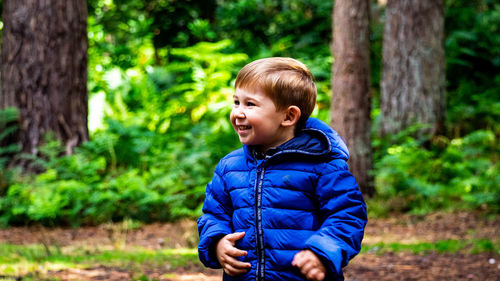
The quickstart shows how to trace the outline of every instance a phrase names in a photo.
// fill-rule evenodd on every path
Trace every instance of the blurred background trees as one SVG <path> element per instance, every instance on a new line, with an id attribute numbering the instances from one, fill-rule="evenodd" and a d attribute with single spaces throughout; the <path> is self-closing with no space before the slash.
<path id="1" fill-rule="evenodd" d="M 372 171 L 373 166 L 371 140 L 371 115 L 370 54 L 370 1 L 366 0 L 356 1 L 336 1 L 333 12 L 333 37 L 332 54 L 335 59 L 332 69 L 332 91 L 331 114 L 331 125 L 346 141 L 350 154 L 349 166 L 356 179 L 361 191 L 368 196 L 373 196 L 375 192 Z"/>
<path id="2" fill-rule="evenodd" d="M 64 144 L 67 154 L 71 154 L 74 147 L 89 139 L 87 125 L 87 64 L 88 60 L 87 49 L 87 14 L 86 3 L 80 0 L 38 1 L 30 1 L 4 0 L 3 5 L 2 22 L 3 20 L 1 59 L 1 83 L 0 108 L 15 107 L 20 110 L 19 141 L 23 152 L 36 155 L 46 133 L 53 133 Z"/>
<path id="3" fill-rule="evenodd" d="M 0 124 L 0 224 L 8 225 L 38 222 L 46 224 L 95 224 L 129 218 L 146 222 L 199 216 L 206 183 L 210 180 L 215 165 L 220 158 L 240 145 L 228 121 L 233 84 L 237 71 L 250 60 L 271 56 L 290 56 L 307 63 L 315 76 L 318 88 L 318 104 L 313 116 L 334 124 L 338 117 L 330 118 L 331 101 L 341 97 L 332 96 L 332 87 L 340 77 L 332 76 L 332 65 L 343 60 L 343 55 L 331 54 L 333 1 L 313 0 L 176 1 L 160 0 L 88 0 L 87 36 L 88 40 L 88 126 L 91 139 L 67 154 L 65 140 L 56 134 L 45 134 L 34 155 L 21 152 L 22 141 L 12 142 L 23 129 L 22 111 L 2 106 Z M 445 110 L 431 110 L 446 115 L 444 129 L 433 134 L 421 128 L 434 127 L 432 119 L 396 119 L 411 122 L 384 135 L 379 134 L 386 121 L 382 104 L 388 100 L 383 92 L 389 76 L 384 71 L 392 56 L 385 55 L 384 30 L 393 19 L 386 12 L 399 9 L 392 2 L 370 1 L 369 70 L 364 69 L 363 99 L 370 100 L 370 118 L 363 117 L 364 122 L 371 139 L 365 149 L 371 149 L 374 168 L 367 174 L 373 176 L 377 195 L 368 201 L 371 215 L 386 215 L 393 211 L 420 213 L 436 210 L 463 208 L 498 212 L 500 204 L 499 124 L 500 116 L 500 5 L 491 0 L 448 0 L 435 12 L 444 16 L 444 30 L 441 40 L 433 32 L 429 40 L 444 41 L 444 69 L 438 59 L 429 67 L 437 67 L 434 86 L 442 95 L 442 75 L 438 71 L 445 71 L 446 91 Z M 345 98 L 357 103 L 350 115 L 359 117 L 369 107 L 353 94 L 355 89 L 345 86 Z M 409 32 L 399 32 L 399 38 L 417 51 L 407 55 L 393 46 L 401 59 L 407 59 L 421 51 L 426 40 L 406 42 Z M 8 42 L 9 16 L 19 21 L 15 13 L 4 14 L 2 20 L 2 46 Z M 45 64 L 43 69 L 54 67 L 64 59 L 63 53 Z M 26 166 L 9 165 L 14 158 L 25 159 Z M 77 86 L 67 86 L 60 92 L 71 96 Z M 416 4 L 408 7 L 408 19 L 419 10 Z M 78 60 L 78 46 L 73 49 L 72 62 Z M 2 69 L 12 66 L 2 57 Z M 432 60 L 425 51 L 418 59 Z M 414 78 L 422 72 L 404 72 Z M 8 95 L 3 90 L 3 83 L 0 101 Z M 417 111 L 423 102 L 410 109 Z M 340 35 L 349 28 L 339 28 Z M 4 12 L 8 2 L 2 0 Z M 60 108 L 68 109 L 70 102 Z"/>
<path id="4" fill-rule="evenodd" d="M 381 135 L 394 134 L 415 125 L 427 125 L 427 128 L 420 129 L 432 135 L 443 135 L 446 109 L 445 98 L 445 79 L 444 32 L 444 0 L 401 1 L 395 0 L 388 0 L 385 15 L 386 21 L 384 30 L 381 89 Z"/>

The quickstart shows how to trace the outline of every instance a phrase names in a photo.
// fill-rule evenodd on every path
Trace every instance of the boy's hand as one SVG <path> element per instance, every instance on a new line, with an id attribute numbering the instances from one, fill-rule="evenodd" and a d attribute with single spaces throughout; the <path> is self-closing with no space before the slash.
<path id="1" fill-rule="evenodd" d="M 318 257 L 313 251 L 309 250 L 302 250 L 293 257 L 292 265 L 298 267 L 303 275 L 309 280 L 316 281 L 322 281 L 325 277 L 326 272 L 326 268 Z"/>
<path id="2" fill-rule="evenodd" d="M 246 256 L 247 252 L 239 249 L 234 246 L 236 241 L 244 237 L 245 233 L 243 232 L 239 232 L 235 233 L 229 234 L 220 239 L 216 247 L 216 255 L 218 260 L 227 275 L 236 276 L 247 272 L 251 268 L 251 264 L 242 262 L 236 259 L 235 257 Z"/>

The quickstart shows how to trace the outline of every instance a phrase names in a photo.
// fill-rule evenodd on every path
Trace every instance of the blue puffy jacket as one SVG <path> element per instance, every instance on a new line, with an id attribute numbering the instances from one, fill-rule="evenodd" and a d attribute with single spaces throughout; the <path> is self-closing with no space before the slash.
<path id="1" fill-rule="evenodd" d="M 326 280 L 343 280 L 342 268 L 360 251 L 360 246 L 367 220 L 366 207 L 353 175 L 349 172 L 347 164 L 348 150 L 336 132 L 320 120 L 309 118 L 304 127 L 293 139 L 272 150 L 264 157 L 257 157 L 247 145 L 229 154 L 218 163 L 212 181 L 207 185 L 205 201 L 203 207 L 204 215 L 198 219 L 198 226 L 200 241 L 198 249 L 201 262 L 207 267 L 222 268 L 215 255 L 215 244 L 224 235 L 236 232 L 246 232 L 245 236 L 236 243 L 236 247 L 248 251 L 248 255 L 238 259 L 251 263 L 252 267 L 246 274 L 234 277 L 224 275 L 224 280 L 306 280 L 299 270 L 291 264 L 295 254 L 304 249 L 311 249 L 321 258 L 328 271 Z"/>

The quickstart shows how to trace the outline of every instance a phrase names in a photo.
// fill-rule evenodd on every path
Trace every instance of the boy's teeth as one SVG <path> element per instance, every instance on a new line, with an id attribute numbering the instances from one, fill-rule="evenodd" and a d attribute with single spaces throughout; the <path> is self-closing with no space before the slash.
<path id="1" fill-rule="evenodd" d="M 248 126 L 239 126 L 239 128 L 242 130 L 249 129 L 252 127 Z"/>

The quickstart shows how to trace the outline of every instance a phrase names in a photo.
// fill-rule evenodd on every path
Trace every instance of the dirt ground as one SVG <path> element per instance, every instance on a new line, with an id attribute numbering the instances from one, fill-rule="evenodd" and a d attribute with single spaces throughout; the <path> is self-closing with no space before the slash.
<path id="1" fill-rule="evenodd" d="M 500 281 L 500 255 L 496 253 L 471 254 L 466 252 L 441 254 L 433 253 L 416 255 L 407 252 L 380 254 L 370 253 L 359 254 L 344 270 L 347 281 L 377 280 L 461 280 Z M 42 243 L 61 246 L 77 246 L 95 247 L 101 249 L 112 249 L 118 246 L 122 248 L 138 246 L 151 249 L 195 247 L 197 242 L 196 222 L 184 220 L 173 224 L 164 224 L 158 223 L 142 226 L 136 229 L 124 231 L 124 224 L 102 225 L 97 227 L 67 228 L 18 227 L 0 230 L 0 243 L 27 244 Z M 442 213 L 420 216 L 400 215 L 385 219 L 370 220 L 365 233 L 364 243 L 371 244 L 380 242 L 389 243 L 393 242 L 404 243 L 432 242 L 440 240 L 452 239 L 465 240 L 486 238 L 496 242 L 500 237 L 500 217 L 488 218 L 476 213 L 460 212 L 462 213 Z M 145 270 L 146 275 L 157 280 L 188 281 L 218 281 L 222 280 L 220 271 L 204 269 L 200 264 L 191 264 L 184 268 L 174 270 L 158 269 Z M 56 277 L 62 280 L 132 280 L 132 273 L 123 268 L 114 268 L 99 266 L 93 268 L 64 270 L 49 272 L 49 277 Z"/>

